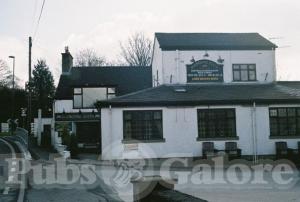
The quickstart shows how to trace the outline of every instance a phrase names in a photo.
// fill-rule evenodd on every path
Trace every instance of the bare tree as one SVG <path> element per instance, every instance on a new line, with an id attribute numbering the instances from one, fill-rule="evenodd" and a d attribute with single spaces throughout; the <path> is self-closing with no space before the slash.
<path id="1" fill-rule="evenodd" d="M 135 66 L 148 66 L 151 64 L 152 44 L 152 40 L 146 37 L 144 33 L 142 32 L 137 32 L 128 38 L 127 42 L 125 44 L 121 43 L 120 42 L 121 51 L 121 55 L 123 59 L 128 65 Z"/>
<path id="2" fill-rule="evenodd" d="M 0 86 L 9 86 L 11 76 L 11 72 L 9 70 L 7 63 L 3 60 L 0 59 Z"/>
<path id="3" fill-rule="evenodd" d="M 75 61 L 75 66 L 103 66 L 108 64 L 105 57 L 101 56 L 99 56 L 95 50 L 90 48 L 88 48 L 80 51 L 76 54 Z"/>
<path id="4" fill-rule="evenodd" d="M 0 87 L 7 87 L 12 88 L 13 84 L 13 76 L 11 71 L 10 71 L 8 66 L 6 62 L 5 61 L 0 59 Z M 18 78 L 15 74 L 15 88 L 21 88 L 21 86 L 19 85 L 21 81 L 20 78 Z"/>

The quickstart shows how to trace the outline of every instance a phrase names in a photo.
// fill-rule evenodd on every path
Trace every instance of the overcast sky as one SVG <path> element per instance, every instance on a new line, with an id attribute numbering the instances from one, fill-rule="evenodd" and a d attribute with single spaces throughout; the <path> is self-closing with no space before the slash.
<path id="1" fill-rule="evenodd" d="M 129 35 L 137 31 L 143 31 L 152 39 L 154 32 L 258 32 L 267 38 L 272 38 L 272 42 L 276 43 L 279 47 L 277 51 L 277 62 L 278 80 L 300 80 L 300 66 L 298 60 L 300 56 L 300 0 L 294 0 L 46 0 L 45 6 L 38 31 L 33 43 L 33 62 L 35 63 L 37 58 L 45 58 L 57 81 L 59 77 L 61 68 L 61 54 L 65 46 L 69 46 L 70 52 L 74 55 L 79 50 L 85 48 L 94 48 L 101 54 L 112 60 L 118 60 L 119 48 L 119 41 L 125 40 Z M 16 55 L 16 73 L 23 81 L 27 80 L 28 48 L 28 37 L 33 35 L 43 0 L 0 0 L 0 59 L 5 59 L 9 64 L 8 55 Z"/>

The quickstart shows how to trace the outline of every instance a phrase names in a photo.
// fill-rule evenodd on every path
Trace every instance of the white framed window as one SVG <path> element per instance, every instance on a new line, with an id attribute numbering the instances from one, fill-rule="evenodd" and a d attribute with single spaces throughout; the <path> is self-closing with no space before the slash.
<path id="1" fill-rule="evenodd" d="M 256 81 L 256 65 L 254 64 L 233 64 L 233 81 Z"/>
<path id="2" fill-rule="evenodd" d="M 74 88 L 73 93 L 73 107 L 76 108 L 95 108 L 94 105 L 98 100 L 103 100 L 112 98 L 116 96 L 116 92 L 115 88 L 111 87 L 86 87 L 82 88 Z"/>

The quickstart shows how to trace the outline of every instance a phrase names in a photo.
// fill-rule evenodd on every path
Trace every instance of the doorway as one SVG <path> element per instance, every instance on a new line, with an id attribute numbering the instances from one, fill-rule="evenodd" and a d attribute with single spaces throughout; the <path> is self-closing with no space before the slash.
<path id="1" fill-rule="evenodd" d="M 101 133 L 100 122 L 77 122 L 76 125 L 76 131 L 77 139 L 80 149 L 85 151 L 88 152 L 95 152 L 100 153 L 101 151 Z"/>

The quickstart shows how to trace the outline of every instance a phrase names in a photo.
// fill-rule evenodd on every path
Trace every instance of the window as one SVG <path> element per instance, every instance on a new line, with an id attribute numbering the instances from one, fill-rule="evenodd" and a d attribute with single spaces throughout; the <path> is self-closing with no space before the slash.
<path id="1" fill-rule="evenodd" d="M 272 137 L 281 136 L 285 136 L 289 137 L 296 136 L 300 134 L 300 108 L 271 108 L 269 109 L 270 123 L 270 136 Z"/>
<path id="2" fill-rule="evenodd" d="M 236 137 L 236 126 L 235 109 L 198 109 L 198 137 L 202 139 L 203 138 L 231 138 Z"/>
<path id="3" fill-rule="evenodd" d="M 94 108 L 94 105 L 97 100 L 101 100 L 108 99 L 115 97 L 115 88 L 99 87 L 100 88 L 93 87 L 89 87 L 91 88 L 74 88 L 74 95 L 73 100 L 74 108 Z"/>
<path id="4" fill-rule="evenodd" d="M 83 108 L 94 108 L 94 105 L 97 100 L 102 100 L 107 99 L 107 89 L 105 88 L 83 88 Z"/>
<path id="5" fill-rule="evenodd" d="M 233 80 L 236 81 L 256 81 L 256 65 L 254 64 L 234 64 L 233 67 Z"/>
<path id="6" fill-rule="evenodd" d="M 82 106 L 82 89 L 80 88 L 74 88 L 74 94 L 73 103 L 75 108 L 81 108 Z"/>
<path id="7" fill-rule="evenodd" d="M 162 111 L 160 110 L 148 110 L 146 111 L 138 110 L 136 111 L 124 111 L 123 114 L 123 132 L 124 140 L 137 140 L 141 141 L 146 140 L 163 140 L 163 136 L 162 115 Z"/>

